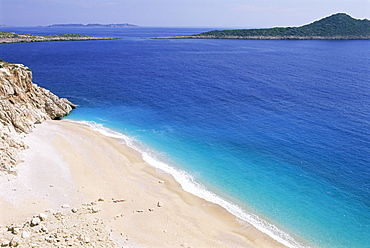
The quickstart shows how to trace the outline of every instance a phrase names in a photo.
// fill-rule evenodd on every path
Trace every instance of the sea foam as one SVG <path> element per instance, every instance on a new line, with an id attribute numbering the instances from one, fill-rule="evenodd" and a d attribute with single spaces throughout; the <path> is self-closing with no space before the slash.
<path id="1" fill-rule="evenodd" d="M 161 170 L 173 176 L 176 181 L 180 184 L 183 190 L 212 203 L 219 205 L 238 218 L 249 223 L 262 232 L 279 242 L 291 248 L 308 248 L 308 246 L 302 244 L 297 241 L 289 234 L 281 230 L 273 224 L 269 223 L 260 217 L 252 213 L 249 213 L 236 204 L 226 200 L 210 191 L 205 186 L 200 183 L 195 181 L 193 177 L 188 173 L 182 170 L 176 168 L 166 163 L 161 161 L 159 153 L 146 146 L 140 141 L 134 138 L 108 128 L 98 123 L 91 121 L 86 121 L 66 120 L 66 121 L 78 123 L 87 126 L 91 129 L 96 131 L 108 137 L 116 138 L 122 141 L 122 143 L 135 150 L 141 153 L 143 159 L 148 165 Z"/>

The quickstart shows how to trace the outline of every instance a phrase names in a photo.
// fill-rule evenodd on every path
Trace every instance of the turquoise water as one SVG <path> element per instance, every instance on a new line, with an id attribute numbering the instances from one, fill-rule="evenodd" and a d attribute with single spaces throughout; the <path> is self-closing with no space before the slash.
<path id="1" fill-rule="evenodd" d="M 108 41 L 54 42 L 0 45 L 0 53 L 3 60 L 27 64 L 34 72 L 34 82 L 79 105 L 67 119 L 87 122 L 93 127 L 108 135 L 114 135 L 143 153 L 143 158 L 149 163 L 174 175 L 186 190 L 223 206 L 238 217 L 247 220 L 266 233 L 291 247 L 309 246 L 316 247 L 370 247 L 370 137 L 369 133 L 370 89 L 370 43 L 366 41 L 259 41 L 237 40 L 156 40 L 144 38 L 176 34 L 190 34 L 208 31 L 201 29 L 138 28 L 132 29 L 95 29 L 18 28 L 18 31 L 39 34 L 68 33 L 121 37 L 123 39 Z"/>

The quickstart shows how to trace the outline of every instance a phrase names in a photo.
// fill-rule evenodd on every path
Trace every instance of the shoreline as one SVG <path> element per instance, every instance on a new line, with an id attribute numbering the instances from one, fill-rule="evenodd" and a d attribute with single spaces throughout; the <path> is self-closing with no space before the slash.
<path id="1" fill-rule="evenodd" d="M 170 175 L 146 164 L 140 153 L 125 145 L 119 143 L 118 139 L 108 137 L 81 124 L 65 121 L 49 121 L 37 126 L 33 133 L 27 136 L 25 141 L 30 147 L 25 153 L 25 162 L 19 165 L 19 176 L 1 184 L 0 204 L 7 214 L 0 214 L 0 225 L 8 225 L 17 220 L 23 219 L 31 215 L 50 208 L 62 211 L 62 206 L 67 204 L 73 207 L 102 198 L 108 199 L 98 205 L 102 209 L 95 215 L 104 220 L 107 229 L 113 230 L 113 240 L 122 246 L 131 247 L 139 246 L 148 247 L 177 247 L 183 244 L 188 244 L 192 247 L 286 247 L 246 222 L 239 219 L 217 204 L 212 203 L 184 191 L 179 183 Z M 124 199 L 124 202 L 115 205 L 111 199 Z M 123 218 L 116 219 L 117 215 Z"/>
<path id="2" fill-rule="evenodd" d="M 11 32 L 8 32 L 0 31 L 0 44 L 17 43 L 41 42 L 54 41 L 77 41 L 98 40 L 111 40 L 116 39 L 118 38 L 102 37 L 98 37 L 76 34 L 67 34 L 51 35 L 41 36 L 29 34 L 23 34 L 19 35 L 15 33 Z"/>
<path id="3" fill-rule="evenodd" d="M 22 43 L 44 42 L 59 41 L 81 41 L 100 40 L 113 40 L 118 38 L 95 37 L 70 37 L 72 38 L 64 37 L 44 38 L 45 37 L 27 38 L 1 38 L 0 36 L 0 44 Z"/>
<path id="4" fill-rule="evenodd" d="M 240 207 L 244 203 L 236 204 L 226 196 L 223 197 L 208 189 L 200 183 L 196 182 L 191 175 L 184 171 L 176 168 L 151 155 L 154 151 L 154 155 L 157 152 L 148 147 L 136 144 L 137 141 L 121 133 L 105 127 L 103 125 L 92 122 L 69 120 L 67 118 L 67 121 L 89 127 L 91 129 L 100 133 L 104 136 L 113 138 L 137 152 L 148 166 L 156 170 L 156 173 L 163 173 L 167 174 L 175 180 L 179 185 L 182 190 L 211 204 L 214 204 L 226 211 L 243 223 L 247 223 L 268 236 L 287 247 L 302 248 L 310 246 L 307 241 L 288 232 L 283 231 L 274 224 L 259 216 L 253 213 L 253 210 L 247 211 Z"/>
<path id="5" fill-rule="evenodd" d="M 340 40 L 370 40 L 370 37 L 335 37 L 315 36 L 311 37 L 301 36 L 221 36 L 201 35 L 181 35 L 177 36 L 161 37 L 156 37 L 152 39 L 217 39 L 250 40 L 327 40 L 331 41 L 336 40 L 342 41 Z"/>

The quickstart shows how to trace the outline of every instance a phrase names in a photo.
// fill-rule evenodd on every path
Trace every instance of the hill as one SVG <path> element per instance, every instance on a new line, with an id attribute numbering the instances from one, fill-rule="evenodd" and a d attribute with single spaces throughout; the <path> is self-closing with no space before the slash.
<path id="1" fill-rule="evenodd" d="M 0 31 L 0 44 L 3 43 L 11 43 L 30 42 L 34 42 L 55 41 L 73 41 L 94 40 L 103 40 L 112 39 L 114 38 L 99 37 L 95 37 L 78 34 L 66 34 L 54 35 L 38 36 L 30 34 L 18 34 L 10 32 L 6 32 Z"/>
<path id="2" fill-rule="evenodd" d="M 281 27 L 261 29 L 222 30 L 222 31 L 217 30 L 193 35 L 187 36 L 176 36 L 170 38 L 197 38 L 220 39 L 370 39 L 370 21 L 366 19 L 361 20 L 353 18 L 347 14 L 343 13 L 337 13 L 309 24 L 298 27 L 291 27 L 281 28 Z"/>

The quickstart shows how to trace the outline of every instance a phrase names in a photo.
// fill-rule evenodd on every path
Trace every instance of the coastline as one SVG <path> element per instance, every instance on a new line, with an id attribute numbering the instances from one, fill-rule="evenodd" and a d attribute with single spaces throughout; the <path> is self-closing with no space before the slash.
<path id="1" fill-rule="evenodd" d="M 229 36 L 195 35 L 183 35 L 185 36 L 178 35 L 180 36 L 161 37 L 157 37 L 152 39 L 226 39 L 247 40 L 370 40 L 370 36 L 366 37 L 350 37 L 338 36 L 334 37 L 318 36 L 261 36 L 263 35 L 257 36 L 259 35 L 253 36 Z"/>
<path id="2" fill-rule="evenodd" d="M 0 44 L 19 43 L 23 43 L 40 42 L 59 41 L 80 41 L 99 40 L 112 40 L 117 38 L 96 37 L 53 37 L 47 38 L 43 37 L 23 38 L 1 38 L 0 36 Z"/>
<path id="3" fill-rule="evenodd" d="M 231 214 L 219 205 L 206 201 L 183 190 L 178 182 L 170 175 L 147 165 L 138 152 L 125 145 L 119 143 L 118 139 L 108 137 L 81 124 L 65 121 L 49 121 L 37 126 L 33 133 L 27 136 L 25 141 L 30 147 L 25 153 L 25 162 L 19 165 L 19 176 L 7 182 L 1 183 L 0 204 L 7 214 L 0 214 L 0 225 L 8 225 L 17 220 L 26 218 L 31 215 L 49 209 L 63 210 L 61 206 L 67 204 L 73 207 L 102 198 L 107 199 L 97 206 L 102 210 L 94 215 L 104 220 L 107 229 L 113 230 L 113 240 L 121 246 L 132 247 L 189 247 L 285 247 L 266 234 Z M 112 199 L 124 199 L 124 202 L 114 203 Z"/>

